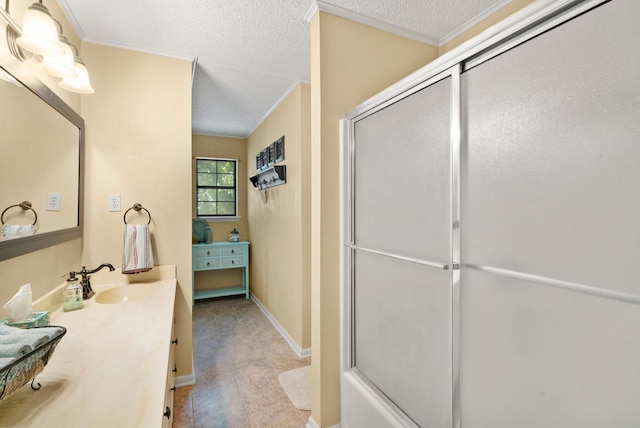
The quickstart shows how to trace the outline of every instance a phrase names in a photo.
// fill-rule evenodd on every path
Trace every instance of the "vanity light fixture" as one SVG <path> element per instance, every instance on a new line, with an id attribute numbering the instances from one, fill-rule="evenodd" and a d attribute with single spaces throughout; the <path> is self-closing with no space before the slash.
<path id="1" fill-rule="evenodd" d="M 76 73 L 76 77 L 62 79 L 58 84 L 62 88 L 74 92 L 84 94 L 90 94 L 95 92 L 90 83 L 89 75 L 85 65 L 81 58 L 77 56 L 74 59 L 74 69 Z"/>
<path id="2" fill-rule="evenodd" d="M 40 67 L 47 73 L 55 77 L 63 78 L 64 79 L 77 77 L 79 73 L 75 70 L 74 63 L 74 52 L 73 52 L 70 44 L 64 35 L 60 35 L 60 44 L 63 48 L 63 55 L 45 55 L 40 63 Z"/>
<path id="3" fill-rule="evenodd" d="M 50 75 L 62 79 L 58 84 L 63 89 L 82 94 L 90 94 L 95 92 L 90 83 L 89 75 L 83 60 L 79 57 L 77 48 L 64 37 L 61 23 L 54 19 L 41 1 L 32 4 L 24 14 L 22 28 L 9 16 L 9 0 L 5 0 L 5 10 L 0 9 L 0 14 L 7 20 L 7 42 L 9 50 L 21 63 L 32 57 L 40 61 L 40 68 Z"/>
<path id="4" fill-rule="evenodd" d="M 64 49 L 59 40 L 56 25 L 51 15 L 46 7 L 42 4 L 42 0 L 38 3 L 33 3 L 25 13 L 23 18 L 22 35 L 15 40 L 19 46 L 35 54 L 42 55 L 60 55 L 64 54 Z"/>

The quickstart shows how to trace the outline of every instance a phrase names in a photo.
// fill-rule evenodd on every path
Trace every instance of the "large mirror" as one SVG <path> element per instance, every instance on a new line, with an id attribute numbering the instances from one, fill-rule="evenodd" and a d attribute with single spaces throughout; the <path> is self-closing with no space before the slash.
<path id="1" fill-rule="evenodd" d="M 2 215 L 2 227 L 0 235 L 0 261 L 48 247 L 81 236 L 83 176 L 82 171 L 84 120 L 41 82 L 9 64 L 0 63 L 0 158 L 3 162 L 0 171 L 0 211 Z"/>

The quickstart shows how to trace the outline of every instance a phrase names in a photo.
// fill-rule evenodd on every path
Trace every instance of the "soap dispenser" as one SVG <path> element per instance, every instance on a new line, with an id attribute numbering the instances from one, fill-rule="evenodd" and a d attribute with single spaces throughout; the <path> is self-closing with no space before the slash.
<path id="1" fill-rule="evenodd" d="M 83 293 L 82 288 L 77 277 L 75 276 L 75 272 L 70 272 L 70 276 L 67 280 L 67 286 L 63 293 L 63 309 L 65 312 L 70 311 L 81 309 L 83 308 Z"/>

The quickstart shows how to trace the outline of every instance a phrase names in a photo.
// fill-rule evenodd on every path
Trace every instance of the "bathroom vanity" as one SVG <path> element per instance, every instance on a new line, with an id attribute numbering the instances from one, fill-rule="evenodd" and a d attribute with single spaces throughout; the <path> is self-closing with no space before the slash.
<path id="1" fill-rule="evenodd" d="M 102 272 L 93 276 L 92 281 L 96 296 L 85 301 L 83 310 L 62 312 L 62 289 L 58 288 L 33 304 L 35 310 L 51 310 L 51 324 L 67 327 L 67 333 L 58 345 L 48 364 L 36 378 L 35 384 L 42 384 L 37 392 L 26 385 L 0 403 L 0 426 L 85 427 L 170 427 L 172 422 L 175 367 L 174 358 L 177 341 L 173 333 L 176 286 L 175 266 L 155 266 L 151 271 L 136 275 L 123 275 L 118 271 L 112 273 Z"/>
<path id="2" fill-rule="evenodd" d="M 216 242 L 209 244 L 194 244 L 192 247 L 192 276 L 193 300 L 216 297 L 236 295 L 244 294 L 248 300 L 249 296 L 249 242 L 244 241 L 242 242 Z M 215 288 L 200 290 L 195 290 L 195 273 L 199 271 L 218 270 L 232 268 L 242 268 L 242 274 L 241 284 L 235 287 Z"/>

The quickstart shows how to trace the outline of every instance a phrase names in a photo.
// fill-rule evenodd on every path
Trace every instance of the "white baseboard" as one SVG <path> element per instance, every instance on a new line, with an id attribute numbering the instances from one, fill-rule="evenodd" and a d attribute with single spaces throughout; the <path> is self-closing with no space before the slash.
<path id="1" fill-rule="evenodd" d="M 302 349 L 289 335 L 286 331 L 275 319 L 261 303 L 252 293 L 250 297 L 267 318 L 290 346 L 294 351 L 299 358 L 305 358 L 311 356 L 311 348 Z"/>
<path id="2" fill-rule="evenodd" d="M 319 428 L 319 426 L 314 421 L 312 416 L 310 416 L 308 421 L 306 425 L 306 428 Z"/>
<path id="3" fill-rule="evenodd" d="M 192 369 L 190 374 L 181 376 L 177 376 L 175 379 L 175 385 L 177 388 L 182 387 L 193 385 L 195 385 L 195 370 L 193 356 L 192 359 Z"/>
<path id="4" fill-rule="evenodd" d="M 306 428 L 319 428 L 319 427 L 315 421 L 314 421 L 312 416 L 310 416 L 308 421 L 306 425 Z M 340 428 L 340 424 L 335 425 L 328 428 Z"/>
<path id="5" fill-rule="evenodd" d="M 175 378 L 175 386 L 179 388 L 179 387 L 183 387 L 193 385 L 195 384 L 195 377 L 193 373 L 191 373 L 191 374 L 183 376 L 179 376 Z"/>

